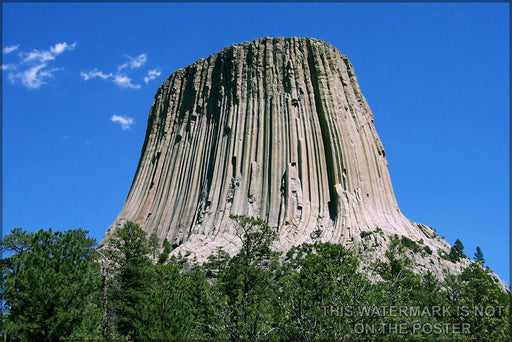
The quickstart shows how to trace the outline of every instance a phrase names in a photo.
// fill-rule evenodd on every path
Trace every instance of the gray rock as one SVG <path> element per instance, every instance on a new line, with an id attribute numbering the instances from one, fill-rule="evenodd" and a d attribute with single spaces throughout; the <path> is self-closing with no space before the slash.
<path id="1" fill-rule="evenodd" d="M 104 240 L 118 227 L 128 220 L 136 222 L 146 231 L 178 245 L 173 254 L 190 252 L 201 262 L 220 245 L 230 254 L 235 254 L 240 245 L 229 214 L 261 217 L 280 234 L 274 248 L 285 251 L 294 245 L 316 239 L 344 244 L 368 260 L 386 260 L 384 254 L 393 235 L 404 236 L 429 248 L 434 254 L 412 253 L 418 272 L 430 270 L 442 278 L 445 272 L 457 273 L 471 261 L 466 259 L 456 264 L 440 258 L 439 253 L 449 253 L 450 246 L 429 227 L 412 222 L 401 213 L 393 192 L 383 146 L 374 127 L 374 117 L 359 87 L 353 67 L 346 56 L 329 44 L 315 39 L 293 38 L 262 38 L 228 47 L 171 74 L 158 90 L 150 112 L 146 135 L 139 164 L 127 199 L 118 217 L 107 231 Z M 373 233 L 372 248 L 361 237 L 362 232 Z"/>

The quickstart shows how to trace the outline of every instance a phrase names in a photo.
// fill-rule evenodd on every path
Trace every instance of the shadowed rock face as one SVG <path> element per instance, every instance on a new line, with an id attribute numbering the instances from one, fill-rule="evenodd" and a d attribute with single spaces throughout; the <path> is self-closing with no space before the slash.
<path id="1" fill-rule="evenodd" d="M 124 208 L 105 236 L 128 220 L 137 222 L 149 233 L 153 233 L 177 246 L 176 253 L 190 251 L 203 261 L 219 244 L 233 255 L 240 243 L 235 233 L 229 214 L 261 217 L 277 230 L 280 238 L 277 248 L 284 250 L 318 235 L 320 240 L 341 243 L 363 254 L 361 232 L 383 231 L 372 239 L 383 250 L 374 252 L 374 257 L 382 256 L 387 242 L 393 234 L 404 235 L 415 241 L 423 240 L 433 250 L 446 250 L 450 247 L 428 227 L 411 222 L 401 214 L 392 190 L 384 149 L 375 130 L 373 114 L 359 88 L 353 68 L 347 58 L 331 45 L 315 39 L 289 38 L 265 38 L 231 46 L 172 74 L 158 90 L 149 117 L 146 135 L 138 168 Z M 442 271 L 435 255 L 420 260 L 418 266 Z"/>

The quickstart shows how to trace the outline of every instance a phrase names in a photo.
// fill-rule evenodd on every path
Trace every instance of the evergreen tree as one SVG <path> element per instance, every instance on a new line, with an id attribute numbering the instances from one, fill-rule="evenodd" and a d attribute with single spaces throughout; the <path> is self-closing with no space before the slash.
<path id="1" fill-rule="evenodd" d="M 203 265 L 206 270 L 208 277 L 216 277 L 217 274 L 224 270 L 230 259 L 229 254 L 223 250 L 222 246 L 218 246 L 215 252 L 210 255 L 207 259 L 208 261 Z"/>
<path id="2" fill-rule="evenodd" d="M 3 306 L 1 330 L 9 340 L 34 341 L 58 341 L 70 336 L 76 326 L 81 324 L 92 295 L 100 283 L 97 270 L 98 265 L 93 261 L 96 255 L 93 250 L 96 241 L 86 236 L 87 232 L 80 229 L 54 233 L 51 229 L 30 233 L 16 227 L 1 243 L 2 251 L 14 253 L 1 261 L 2 277 L 0 290 Z"/>
<path id="3" fill-rule="evenodd" d="M 446 256 L 442 257 L 453 262 L 457 262 L 462 258 L 466 258 L 466 255 L 463 253 L 464 247 L 462 243 L 458 238 L 450 249 L 450 253 Z"/>
<path id="4" fill-rule="evenodd" d="M 113 274 L 112 283 L 110 287 L 110 317 L 109 322 L 114 323 L 115 329 L 112 333 L 117 333 L 130 339 L 138 339 L 138 328 L 141 327 L 143 320 L 141 316 L 142 304 L 149 293 L 150 288 L 148 280 L 151 278 L 153 270 L 151 261 L 149 257 L 151 250 L 148 245 L 147 234 L 141 229 L 139 225 L 129 221 L 123 227 L 116 230 L 112 238 L 107 241 L 107 247 L 105 253 L 113 263 Z"/>
<path id="5" fill-rule="evenodd" d="M 457 238 L 453 247 L 455 251 L 458 255 L 459 257 L 464 258 L 466 257 L 463 252 L 464 250 L 464 246 L 460 240 L 458 239 Z"/>
<path id="6" fill-rule="evenodd" d="M 275 293 L 274 271 L 276 266 L 278 254 L 271 250 L 271 246 L 277 235 L 263 220 L 244 216 L 231 216 L 236 225 L 237 234 L 241 242 L 241 248 L 238 254 L 229 260 L 224 268 L 218 273 L 218 277 L 213 290 L 216 298 L 214 302 L 215 308 L 215 314 L 210 322 L 209 329 L 215 339 L 230 340 L 234 341 L 267 339 L 269 334 L 274 330 L 272 323 L 273 315 L 272 298 Z"/>
<path id="7" fill-rule="evenodd" d="M 155 261 L 156 259 L 157 261 L 157 253 L 160 246 L 160 241 L 158 237 L 155 233 L 152 233 L 149 238 L 148 242 L 148 246 L 150 249 L 151 260 Z"/>
<path id="8" fill-rule="evenodd" d="M 81 230 L 71 230 L 63 233 L 42 230 L 36 233 L 28 233 L 17 227 L 0 244 L 2 251 L 10 254 L 0 262 L 2 273 L 0 288 L 2 311 L 0 318 L 0 336 L 7 341 L 123 341 L 176 340 L 295 341 L 510 341 L 510 294 L 502 289 L 487 269 L 481 267 L 484 255 L 478 247 L 475 261 L 459 275 L 446 275 L 442 283 L 431 273 L 419 275 L 411 271 L 414 263 L 406 257 L 403 239 L 393 238 L 385 255 L 389 262 L 378 262 L 368 274 L 368 266 L 359 264 L 360 258 L 340 245 L 320 242 L 293 247 L 283 259 L 270 248 L 277 234 L 261 220 L 242 216 L 233 216 L 241 246 L 240 251 L 232 258 L 219 247 L 202 267 L 182 257 L 168 259 L 170 244 L 165 241 L 157 264 L 152 264 L 157 254 L 139 225 L 129 222 L 116 231 L 104 250 L 94 251 L 94 242 Z M 449 307 L 449 314 L 364 314 L 364 308 L 420 308 Z M 469 333 L 446 331 L 435 333 L 414 332 L 409 328 L 418 325 L 452 327 L 456 324 L 465 324 L 470 327 Z M 451 251 L 455 259 L 463 256 L 463 244 L 458 239 Z M 370 327 L 391 327 L 389 331 L 365 330 Z M 409 327 L 406 332 L 397 331 L 399 324 Z"/>
<path id="9" fill-rule="evenodd" d="M 451 247 L 450 249 L 450 253 L 448 255 L 448 260 L 449 260 L 455 263 L 456 261 L 457 263 L 460 259 L 460 255 L 454 247 Z"/>
<path id="10" fill-rule="evenodd" d="M 186 276 L 180 266 L 175 263 L 171 262 L 165 265 L 159 264 L 154 265 L 155 270 L 153 279 L 147 285 L 149 289 L 148 293 L 138 307 L 140 311 L 141 320 L 137 330 L 137 340 L 144 341 L 149 341 L 153 340 L 162 341 L 172 341 L 176 340 L 181 341 L 200 338 L 202 328 L 199 322 L 201 318 L 196 313 L 196 306 L 201 305 L 195 301 L 204 299 L 204 295 L 193 292 L 197 285 L 193 280 Z"/>
<path id="11" fill-rule="evenodd" d="M 476 251 L 474 255 L 474 260 L 482 265 L 485 263 L 485 259 L 482 251 L 480 247 L 478 245 L 476 248 Z"/>
<path id="12" fill-rule="evenodd" d="M 455 281 L 447 282 L 447 293 L 456 293 L 457 295 L 450 298 L 449 304 L 454 307 L 463 309 L 462 313 L 455 317 L 455 322 L 467 324 L 470 333 L 466 335 L 465 341 L 477 341 L 481 342 L 490 341 L 511 341 L 510 328 L 511 328 L 510 313 L 511 294 L 502 290 L 488 273 L 489 271 L 480 266 L 478 263 L 471 263 L 458 277 L 453 277 Z"/>
<path id="13" fill-rule="evenodd" d="M 369 338 L 363 334 L 355 334 L 353 327 L 362 317 L 357 309 L 364 306 L 368 306 L 376 300 L 370 291 L 371 283 L 357 271 L 359 264 L 357 259 L 341 245 L 336 244 L 315 242 L 314 244 L 304 244 L 289 251 L 284 263 L 285 273 L 280 280 L 280 300 L 275 304 L 279 310 L 279 327 L 286 340 L 314 341 L 321 340 L 340 340 L 363 341 Z M 368 319 L 366 323 L 372 323 Z"/>
<path id="14" fill-rule="evenodd" d="M 165 264 L 167 261 L 170 253 L 172 249 L 171 250 L 171 246 L 167 239 L 164 239 L 163 242 L 163 249 L 161 253 L 159 254 L 158 259 L 158 263 L 161 264 Z"/>

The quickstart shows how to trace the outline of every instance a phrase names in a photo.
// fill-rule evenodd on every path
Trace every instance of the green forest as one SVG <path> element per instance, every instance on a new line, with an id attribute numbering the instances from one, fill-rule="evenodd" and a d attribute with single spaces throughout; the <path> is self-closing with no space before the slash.
<path id="1" fill-rule="evenodd" d="M 442 282 L 431 273 L 416 275 L 411 268 L 411 261 L 396 248 L 387 252 L 386 259 L 371 264 L 372 274 L 360 272 L 360 259 L 341 245 L 319 242 L 300 245 L 283 254 L 270 249 L 277 234 L 261 219 L 233 216 L 242 248 L 233 257 L 219 247 L 202 265 L 185 255 L 171 256 L 172 245 L 152 235 L 148 236 L 137 224 L 129 222 L 117 230 L 100 250 L 87 231 L 78 229 L 60 232 L 49 229 L 31 233 L 15 227 L 2 241 L 1 315 L 0 320 L 1 341 L 507 341 L 511 341 L 510 294 L 494 282 L 486 267 L 482 251 L 478 249 L 473 262 L 459 275 L 447 275 Z M 450 257 L 454 260 L 464 256 L 462 243 L 456 243 Z M 396 239 L 396 244 L 411 244 L 406 240 Z"/>

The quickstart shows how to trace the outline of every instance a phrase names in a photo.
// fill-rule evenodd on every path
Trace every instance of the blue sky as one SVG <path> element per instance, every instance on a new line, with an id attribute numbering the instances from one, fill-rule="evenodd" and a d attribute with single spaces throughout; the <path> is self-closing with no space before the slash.
<path id="1" fill-rule="evenodd" d="M 166 77 L 176 70 L 232 44 L 267 36 L 313 37 L 327 41 L 347 55 L 354 66 L 362 90 L 373 112 L 378 133 L 384 145 L 396 196 L 402 212 L 410 219 L 433 227 L 452 244 L 458 237 L 464 243 L 466 255 L 473 256 L 476 246 L 481 246 L 489 266 L 509 284 L 509 24 L 509 3 L 433 3 L 332 3 L 313 4 L 295 3 L 208 4 L 164 3 L 160 4 L 126 3 L 111 4 L 93 3 L 2 3 L 3 143 L 3 234 L 16 226 L 28 230 L 85 228 L 99 241 L 122 207 L 133 179 L 143 143 L 148 115 L 156 90 Z"/>

